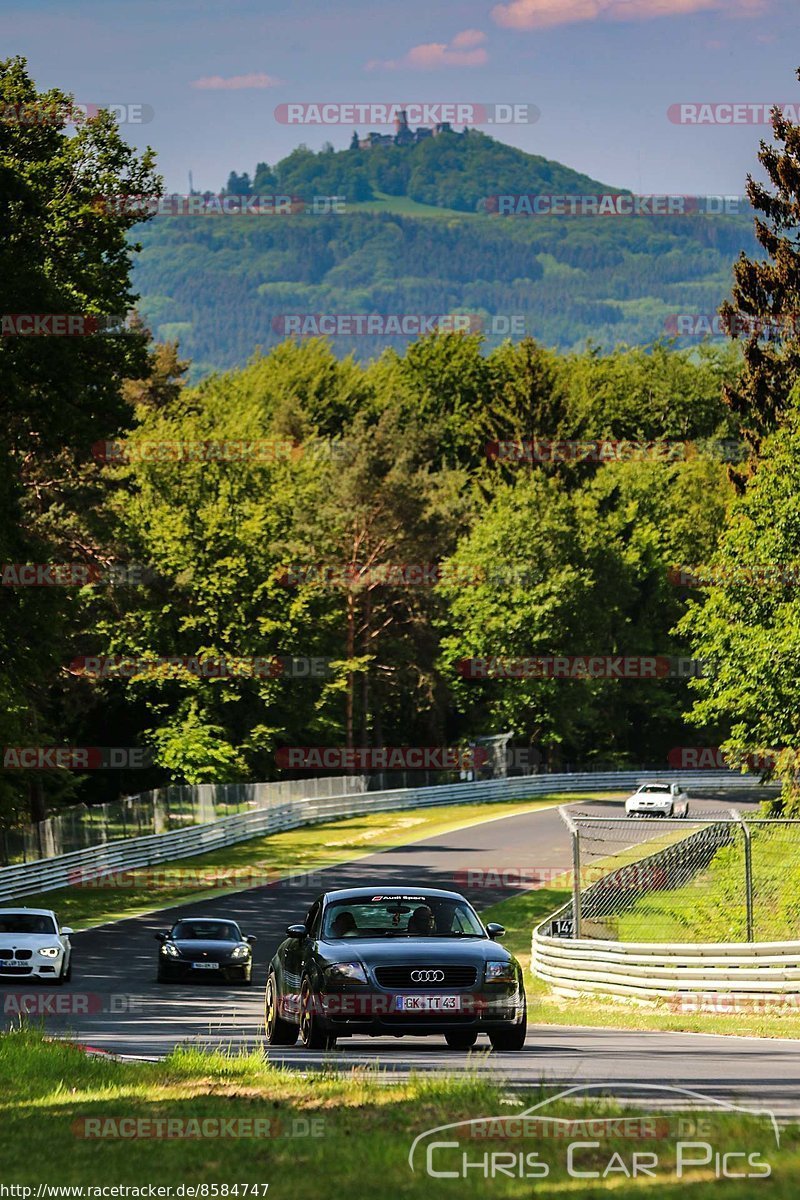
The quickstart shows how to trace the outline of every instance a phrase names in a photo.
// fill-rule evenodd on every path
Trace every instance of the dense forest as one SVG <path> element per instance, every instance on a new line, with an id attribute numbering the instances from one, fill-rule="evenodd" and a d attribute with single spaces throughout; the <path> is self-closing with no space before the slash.
<path id="1" fill-rule="evenodd" d="M 316 338 L 283 341 L 242 367 L 189 384 L 183 343 L 154 340 L 139 318 L 122 331 L 73 338 L 8 336 L 0 339 L 3 489 L 0 667 L 4 755 L 0 807 L 5 821 L 76 798 L 103 799 L 163 782 L 276 778 L 288 747 L 456 746 L 483 735 L 508 733 L 548 764 L 667 763 L 670 749 L 685 744 L 787 754 L 781 769 L 791 795 L 796 723 L 800 490 L 797 484 L 800 269 L 790 230 L 800 224 L 798 130 L 776 122 L 777 151 L 764 161 L 774 191 L 750 184 L 763 258 L 736 262 L 726 319 L 759 318 L 759 330 L 724 347 L 552 350 L 531 336 L 490 346 L 479 332 L 435 332 L 361 363 Z M 4 312 L 117 314 L 137 305 L 130 283 L 133 214 L 95 204 L 97 193 L 146 194 L 160 187 L 151 156 L 136 157 L 107 113 L 79 128 L 0 126 L 0 205 L 6 226 L 0 284 Z M 234 302 L 243 281 L 227 228 L 185 230 L 177 220 L 144 228 L 165 260 L 170 239 L 189 280 L 199 239 L 229 282 L 230 313 L 243 342 L 258 340 L 246 306 Z M 9 747 L 145 747 L 153 763 L 139 771 L 14 770 Z M 656 660 L 658 670 L 627 676 L 517 669 L 519 662 L 574 662 L 575 657 Z M 489 222 L 499 272 L 509 273 L 531 226 Z M 22 62 L 0 63 L 0 90 L 7 103 L 34 102 L 37 94 Z M 390 264 L 406 245 L 395 220 L 364 216 Z M 669 264 L 672 236 L 700 269 L 693 237 L 650 226 Z M 312 273 L 326 239 L 289 251 L 297 274 Z M 374 249 L 348 284 L 381 287 Z M 340 227 L 342 263 L 358 258 L 358 225 Z M 289 223 L 239 230 L 235 237 L 300 236 Z M 687 586 L 690 571 L 717 573 L 713 585 Z M 682 659 L 702 663 L 702 673 L 672 668 Z M 460 269 L 468 287 L 479 257 Z M 632 223 L 620 223 L 613 237 L 631 236 Z M 709 246 L 725 227 L 708 223 Z M 455 241 L 459 230 L 428 224 Z"/>

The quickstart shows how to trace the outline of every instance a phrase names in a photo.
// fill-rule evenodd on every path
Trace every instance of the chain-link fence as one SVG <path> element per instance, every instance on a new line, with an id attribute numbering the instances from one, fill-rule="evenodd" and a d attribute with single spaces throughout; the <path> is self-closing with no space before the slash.
<path id="1" fill-rule="evenodd" d="M 604 817 L 561 810 L 573 841 L 572 903 L 554 920 L 551 932 L 557 935 L 628 942 L 680 943 L 703 942 L 787 941 L 800 939 L 800 820 L 765 819 L 722 808 L 717 812 L 681 818 Z"/>
<path id="2" fill-rule="evenodd" d="M 0 828 L 0 865 L 29 862 L 53 857 L 120 839 L 170 831 L 305 798 L 313 799 L 367 792 L 367 779 L 362 776 L 339 776 L 264 783 L 204 784 L 166 787 L 97 806 L 74 806 L 42 822 L 20 828 Z"/>

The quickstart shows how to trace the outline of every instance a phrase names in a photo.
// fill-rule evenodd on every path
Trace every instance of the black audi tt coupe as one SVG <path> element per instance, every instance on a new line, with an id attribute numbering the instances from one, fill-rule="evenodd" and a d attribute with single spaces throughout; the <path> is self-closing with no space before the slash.
<path id="1" fill-rule="evenodd" d="M 243 936 L 237 923 L 231 919 L 203 918 L 183 918 L 173 925 L 169 932 L 154 935 L 161 945 L 158 957 L 157 982 L 165 983 L 207 977 L 249 985 L 252 977 L 252 945 L 256 938 Z"/>
<path id="2" fill-rule="evenodd" d="M 484 926 L 472 906 L 458 893 L 430 888 L 406 889 L 376 886 L 326 892 L 315 900 L 302 924 L 290 925 L 270 964 L 265 997 L 266 1040 L 273 1046 L 293 1046 L 299 1034 L 304 1048 L 331 1049 L 339 1038 L 357 1034 L 373 1036 L 443 1035 L 450 1048 L 467 1049 L 485 1032 L 495 1050 L 521 1050 L 526 1037 L 526 1001 L 521 967 L 511 953 L 497 943 L 505 929 L 496 923 Z"/>

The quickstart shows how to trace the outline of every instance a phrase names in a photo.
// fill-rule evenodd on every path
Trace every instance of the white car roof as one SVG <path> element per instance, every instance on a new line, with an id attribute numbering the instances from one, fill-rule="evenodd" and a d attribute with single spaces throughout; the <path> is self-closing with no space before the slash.
<path id="1" fill-rule="evenodd" d="M 54 911 L 34 908 L 29 908 L 22 906 L 14 908 L 6 908 L 0 909 L 0 916 L 5 915 L 20 915 L 24 914 L 29 915 L 49 916 L 55 919 L 56 915 Z"/>

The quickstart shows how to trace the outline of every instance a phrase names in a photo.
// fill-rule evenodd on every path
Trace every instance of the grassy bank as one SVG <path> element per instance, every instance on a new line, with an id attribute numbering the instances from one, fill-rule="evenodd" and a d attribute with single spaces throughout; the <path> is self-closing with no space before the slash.
<path id="1" fill-rule="evenodd" d="M 646 940 L 669 942 L 745 941 L 747 936 L 744 844 L 740 834 L 734 843 L 718 851 L 709 866 L 680 888 L 651 892 L 617 918 L 618 938 L 624 941 L 645 940 L 643 931 L 648 930 Z M 752 869 L 754 898 L 754 940 L 773 941 L 800 939 L 800 838 L 795 827 L 782 825 L 769 827 L 751 826 Z"/>
<path id="2" fill-rule="evenodd" d="M 263 836 L 201 855 L 178 859 L 114 877 L 103 877 L 75 886 L 21 899 L 26 906 L 54 908 L 62 923 L 79 929 L 208 897 L 235 893 L 259 883 L 266 884 L 296 872 L 312 872 L 486 821 L 589 798 L 586 794 L 564 795 L 528 800 L 514 800 L 495 803 L 456 805 L 370 814 Z"/>
<path id="3" fill-rule="evenodd" d="M 483 919 L 497 921 L 506 926 L 507 936 L 504 942 L 524 965 L 529 999 L 529 1019 L 532 1024 L 572 1025 L 638 1030 L 686 1032 L 764 1037 L 800 1038 L 800 1012 L 795 1008 L 773 1008 L 765 1012 L 687 1011 L 666 1003 L 643 1007 L 634 1003 L 597 996 L 566 998 L 556 996 L 544 982 L 532 976 L 530 969 L 532 931 L 533 927 L 570 899 L 571 892 L 565 876 L 563 888 L 556 879 L 551 887 L 523 893 L 485 909 L 481 914 Z"/>
<path id="4" fill-rule="evenodd" d="M 458 1150 L 437 1151 L 433 1169 L 460 1165 L 462 1149 L 470 1162 L 487 1162 L 487 1155 L 502 1154 L 507 1168 L 491 1177 L 472 1167 L 463 1178 L 433 1178 L 426 1172 L 425 1143 L 415 1151 L 413 1171 L 407 1159 L 417 1136 L 442 1125 L 484 1117 L 512 1118 L 546 1097 L 543 1091 L 512 1097 L 468 1072 L 449 1079 L 429 1075 L 390 1085 L 366 1073 L 302 1075 L 273 1068 L 259 1055 L 238 1058 L 179 1051 L 157 1064 L 123 1063 L 87 1056 L 70 1044 L 45 1042 L 36 1032 L 23 1030 L 0 1036 L 0 1180 L 7 1185 L 62 1185 L 205 1185 L 205 1196 L 237 1195 L 234 1185 L 270 1185 L 256 1194 L 300 1200 L 346 1194 L 362 1199 L 501 1196 L 520 1200 L 533 1194 L 591 1197 L 609 1192 L 624 1200 L 642 1191 L 660 1196 L 703 1195 L 715 1177 L 712 1165 L 687 1171 L 676 1179 L 676 1142 L 690 1135 L 699 1115 L 662 1114 L 642 1143 L 642 1133 L 609 1125 L 591 1134 L 597 1149 L 580 1151 L 580 1169 L 600 1171 L 599 1179 L 570 1178 L 565 1171 L 567 1141 L 587 1140 L 586 1119 L 638 1113 L 653 1122 L 654 1107 L 642 1103 L 626 1111 L 602 1099 L 589 1104 L 553 1102 L 541 1114 L 577 1121 L 568 1138 L 539 1126 L 516 1137 L 497 1126 L 478 1126 L 469 1138 L 464 1131 L 447 1130 L 446 1141 L 458 1140 Z M 771 1179 L 726 1179 L 723 1195 L 730 1200 L 749 1200 L 754 1195 L 793 1198 L 800 1164 L 800 1139 L 795 1128 L 782 1133 L 780 1150 L 767 1120 L 740 1114 L 708 1115 L 706 1138 L 717 1151 L 746 1149 L 771 1165 Z M 546 1181 L 511 1177 L 508 1156 L 536 1155 L 550 1170 Z M 618 1164 L 645 1150 L 658 1155 L 653 1179 L 626 1180 Z M 603 1180 L 602 1173 L 616 1152 L 619 1158 Z M 224 1120 L 227 1136 L 212 1136 Z"/>

